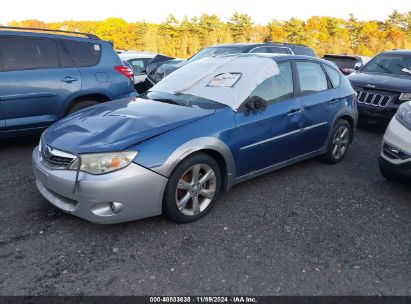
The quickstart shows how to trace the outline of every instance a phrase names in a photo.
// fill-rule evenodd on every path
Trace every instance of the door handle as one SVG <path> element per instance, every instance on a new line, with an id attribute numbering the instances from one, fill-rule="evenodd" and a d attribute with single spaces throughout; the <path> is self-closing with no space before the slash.
<path id="1" fill-rule="evenodd" d="M 339 102 L 339 99 L 333 99 L 329 101 L 330 106 L 331 105 L 334 105 Z"/>
<path id="2" fill-rule="evenodd" d="M 74 78 L 70 76 L 67 76 L 65 77 L 60 81 L 68 83 L 74 82 L 78 80 L 77 78 Z"/>
<path id="3" fill-rule="evenodd" d="M 294 108 L 290 110 L 289 111 L 287 114 L 289 116 L 299 113 L 303 112 L 303 107 L 299 107 L 301 108 Z"/>

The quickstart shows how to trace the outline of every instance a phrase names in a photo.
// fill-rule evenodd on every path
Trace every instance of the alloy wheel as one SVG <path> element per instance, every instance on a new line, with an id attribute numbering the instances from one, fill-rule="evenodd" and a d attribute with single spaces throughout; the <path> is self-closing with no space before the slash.
<path id="1" fill-rule="evenodd" d="M 215 173 L 211 167 L 205 164 L 196 164 L 186 170 L 177 183 L 177 187 L 175 195 L 177 207 L 181 213 L 190 216 L 194 216 L 199 214 L 207 208 L 211 202 L 216 192 L 216 184 L 217 182 Z"/>
<path id="2" fill-rule="evenodd" d="M 333 156 L 336 160 L 340 160 L 345 154 L 348 148 L 349 144 L 350 136 L 350 132 L 347 126 L 343 125 L 338 128 L 338 129 L 334 136 L 333 141 L 333 145 L 332 154 Z"/>

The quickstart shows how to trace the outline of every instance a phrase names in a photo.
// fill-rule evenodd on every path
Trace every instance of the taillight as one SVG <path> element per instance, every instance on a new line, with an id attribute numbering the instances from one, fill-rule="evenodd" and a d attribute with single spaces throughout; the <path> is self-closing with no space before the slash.
<path id="1" fill-rule="evenodd" d="M 131 69 L 128 67 L 124 65 L 114 66 L 115 70 L 116 70 L 127 77 L 131 79 L 133 79 L 134 75 L 132 69 Z"/>

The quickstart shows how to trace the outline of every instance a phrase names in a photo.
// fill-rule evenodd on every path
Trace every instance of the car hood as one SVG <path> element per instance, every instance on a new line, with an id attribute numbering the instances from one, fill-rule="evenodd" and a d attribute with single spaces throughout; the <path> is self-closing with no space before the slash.
<path id="1" fill-rule="evenodd" d="M 411 92 L 411 76 L 394 75 L 386 74 L 379 74 L 360 72 L 349 74 L 348 78 L 354 87 L 359 87 L 374 88 L 384 90 L 398 92 Z"/>
<path id="2" fill-rule="evenodd" d="M 120 151 L 140 142 L 207 116 L 213 114 L 215 110 L 188 107 L 137 98 L 138 99 L 122 99 L 91 107 L 73 114 L 61 120 L 49 127 L 43 136 L 44 143 L 54 148 L 71 153 L 90 153 L 116 151 Z"/>

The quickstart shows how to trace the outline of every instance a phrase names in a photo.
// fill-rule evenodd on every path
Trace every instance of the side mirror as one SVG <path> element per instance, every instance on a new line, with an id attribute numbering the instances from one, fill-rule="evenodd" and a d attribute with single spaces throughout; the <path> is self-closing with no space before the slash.
<path id="1" fill-rule="evenodd" d="M 265 111 L 265 110 L 267 107 L 267 101 L 262 98 L 258 96 L 251 96 L 247 99 L 246 104 L 246 108 L 250 110 L 257 109 L 255 110 L 261 111 Z"/>
<path id="2" fill-rule="evenodd" d="M 362 64 L 358 62 L 356 64 L 355 62 L 354 69 L 356 71 L 358 71 L 362 66 Z"/>

